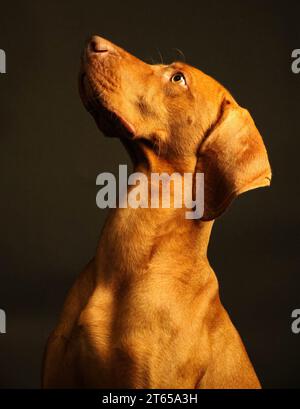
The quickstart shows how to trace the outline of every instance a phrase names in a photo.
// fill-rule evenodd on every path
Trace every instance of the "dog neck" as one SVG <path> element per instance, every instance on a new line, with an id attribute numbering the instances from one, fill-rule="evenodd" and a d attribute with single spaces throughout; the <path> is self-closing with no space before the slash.
<path id="1" fill-rule="evenodd" d="M 188 221 L 185 216 L 186 208 L 135 208 L 128 207 L 124 208 L 111 209 L 101 235 L 96 257 L 97 270 L 105 273 L 105 280 L 111 280 L 117 276 L 126 277 L 150 273 L 155 274 L 176 274 L 178 278 L 197 268 L 198 264 L 208 264 L 207 257 L 207 249 L 213 222 L 205 222 L 198 219 Z M 146 175 L 151 187 L 151 172 L 162 172 L 171 173 L 180 169 L 157 157 L 146 150 L 142 158 L 133 161 L 135 172 L 141 172 Z M 193 164 L 190 164 L 188 171 L 193 169 Z M 185 171 L 188 165 L 185 164 Z"/>

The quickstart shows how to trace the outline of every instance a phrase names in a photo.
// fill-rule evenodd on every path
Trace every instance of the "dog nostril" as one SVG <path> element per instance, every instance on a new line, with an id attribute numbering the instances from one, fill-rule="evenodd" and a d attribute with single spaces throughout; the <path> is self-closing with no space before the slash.
<path id="1" fill-rule="evenodd" d="M 92 39 L 90 42 L 90 51 L 96 53 L 104 53 L 108 51 L 108 48 L 104 45 L 106 44 L 102 44 L 102 42 L 97 39 Z"/>

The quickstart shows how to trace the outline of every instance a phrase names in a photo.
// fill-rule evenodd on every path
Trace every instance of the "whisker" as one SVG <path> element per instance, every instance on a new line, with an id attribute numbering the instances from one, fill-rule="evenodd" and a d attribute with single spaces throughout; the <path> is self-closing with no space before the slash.
<path id="1" fill-rule="evenodd" d="M 155 65 L 156 64 L 152 56 L 151 57 L 147 57 L 143 60 L 146 60 L 144 61 L 150 64 Z"/>
<path id="2" fill-rule="evenodd" d="M 163 58 L 161 53 L 159 49 L 158 48 L 156 49 L 158 54 L 160 58 L 161 64 L 164 64 Z"/>
<path id="3" fill-rule="evenodd" d="M 173 48 L 173 50 L 175 50 L 179 56 L 181 56 L 183 58 L 183 62 L 186 62 L 186 58 L 182 50 L 178 48 Z"/>

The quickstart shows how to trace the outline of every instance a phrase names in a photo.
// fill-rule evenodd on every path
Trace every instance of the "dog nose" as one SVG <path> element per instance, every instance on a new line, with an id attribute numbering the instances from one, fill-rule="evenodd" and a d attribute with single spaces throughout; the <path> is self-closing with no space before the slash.
<path id="1" fill-rule="evenodd" d="M 113 47 L 111 43 L 107 40 L 99 36 L 95 36 L 92 36 L 88 42 L 88 43 L 87 47 L 89 52 L 94 53 L 106 53 L 113 50 Z"/>

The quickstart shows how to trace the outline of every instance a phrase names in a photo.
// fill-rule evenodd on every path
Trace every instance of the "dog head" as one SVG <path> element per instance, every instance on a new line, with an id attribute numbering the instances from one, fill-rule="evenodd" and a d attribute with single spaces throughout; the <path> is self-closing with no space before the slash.
<path id="1" fill-rule="evenodd" d="M 100 37 L 94 36 L 89 41 L 83 54 L 79 85 L 81 98 L 88 111 L 93 115 L 99 128 L 107 135 L 121 138 L 127 146 L 138 146 L 151 153 L 151 157 L 168 164 L 173 168 L 182 172 L 198 171 L 204 173 L 205 183 L 205 208 L 203 220 L 211 220 L 220 215 L 237 195 L 248 190 L 270 184 L 271 171 L 266 151 L 261 137 L 248 111 L 240 107 L 227 90 L 216 81 L 199 70 L 181 62 L 176 62 L 170 65 L 150 65 L 138 59 L 119 47 Z"/>

